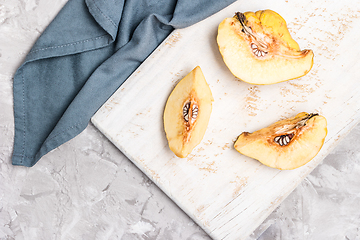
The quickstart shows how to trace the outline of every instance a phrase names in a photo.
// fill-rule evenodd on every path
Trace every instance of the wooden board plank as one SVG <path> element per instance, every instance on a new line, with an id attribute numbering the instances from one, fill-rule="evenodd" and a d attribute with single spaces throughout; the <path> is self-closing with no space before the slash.
<path id="1" fill-rule="evenodd" d="M 360 33 L 357 29 L 360 24 L 360 13 L 359 2 L 350 0 L 333 2 L 323 1 L 268 1 L 238 1 L 204 21 L 187 28 L 174 31 L 132 75 L 92 118 L 92 122 L 109 139 L 214 239 L 245 239 L 324 158 L 333 148 L 360 120 L 360 86 L 357 82 L 360 75 L 359 47 Z M 302 49 L 309 48 L 315 52 L 314 65 L 310 73 L 302 78 L 268 86 L 251 85 L 238 80 L 231 74 L 223 62 L 216 43 L 217 26 L 224 18 L 232 16 L 237 11 L 255 11 L 260 9 L 271 9 L 281 14 L 287 21 L 291 33 Z M 272 169 L 240 154 L 233 147 L 234 140 L 243 131 L 251 132 L 284 118 L 293 116 L 302 111 L 320 113 L 328 119 L 328 135 L 321 151 L 310 163 L 298 169 L 287 171 Z M 209 126 L 201 144 L 185 159 L 178 158 L 169 150 L 165 136 L 162 117 L 166 100 L 177 82 L 181 79 L 197 65 L 201 67 L 212 91 L 215 100 Z"/>

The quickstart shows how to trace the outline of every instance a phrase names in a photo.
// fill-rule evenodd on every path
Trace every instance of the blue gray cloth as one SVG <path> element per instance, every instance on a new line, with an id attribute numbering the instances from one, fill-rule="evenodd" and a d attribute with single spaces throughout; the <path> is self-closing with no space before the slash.
<path id="1" fill-rule="evenodd" d="M 174 28 L 181 28 L 189 26 L 209 16 L 225 7 L 235 0 L 70 0 L 63 8 L 42 34 L 29 52 L 24 62 L 15 73 L 13 86 L 15 127 L 14 147 L 12 159 L 12 164 L 31 167 L 45 154 L 71 139 L 85 129 L 93 115 L 101 106 L 161 42 L 171 33 Z"/>

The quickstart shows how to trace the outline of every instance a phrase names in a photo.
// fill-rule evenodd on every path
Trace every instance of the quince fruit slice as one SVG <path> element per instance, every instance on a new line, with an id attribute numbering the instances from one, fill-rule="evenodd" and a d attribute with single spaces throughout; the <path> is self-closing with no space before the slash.
<path id="1" fill-rule="evenodd" d="M 283 170 L 288 170 L 297 168 L 307 163 L 315 157 L 320 150 L 327 134 L 327 122 L 325 117 L 315 114 L 310 114 L 303 112 L 298 114 L 294 117 L 279 121 L 265 128 L 259 130 L 252 133 L 244 132 L 239 136 L 234 145 L 235 149 L 242 154 L 255 159 L 267 166 Z"/>
<path id="2" fill-rule="evenodd" d="M 207 128 L 211 113 L 213 97 L 209 86 L 206 81 L 201 69 L 198 65 L 186 76 L 178 83 L 168 98 L 165 108 L 163 117 L 164 123 L 164 127 L 169 146 L 176 156 L 183 158 L 187 157 L 191 152 L 202 140 Z"/>
<path id="3" fill-rule="evenodd" d="M 217 41 L 219 49 L 225 63 L 234 76 L 248 83 L 261 85 L 272 84 L 297 78 L 306 75 L 311 69 L 313 65 L 313 57 L 314 55 L 312 50 L 305 50 L 301 51 L 296 41 L 292 39 L 288 30 L 285 20 L 278 14 L 271 10 L 263 10 L 255 12 L 236 13 L 234 17 L 225 19 L 219 24 L 218 29 Z"/>

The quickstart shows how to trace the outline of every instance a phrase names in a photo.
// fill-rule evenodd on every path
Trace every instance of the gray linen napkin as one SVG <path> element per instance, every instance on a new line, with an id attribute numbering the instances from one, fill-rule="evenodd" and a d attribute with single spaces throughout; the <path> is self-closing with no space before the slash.
<path id="1" fill-rule="evenodd" d="M 209 16 L 225 7 L 235 0 L 93 0 L 69 0 L 64 7 L 46 29 L 34 45 L 24 61 L 15 74 L 13 87 L 14 99 L 15 134 L 12 164 L 31 167 L 45 154 L 74 137 L 86 128 L 90 119 L 97 110 L 116 90 L 161 42 L 169 35 L 174 28 L 182 28 L 193 24 Z"/>

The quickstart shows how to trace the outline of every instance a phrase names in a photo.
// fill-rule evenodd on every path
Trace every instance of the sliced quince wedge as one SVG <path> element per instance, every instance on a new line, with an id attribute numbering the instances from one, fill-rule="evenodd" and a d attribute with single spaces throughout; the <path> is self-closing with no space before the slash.
<path id="1" fill-rule="evenodd" d="M 242 154 L 255 159 L 267 166 L 283 170 L 288 170 L 297 168 L 307 163 L 315 157 L 323 145 L 327 132 L 327 122 L 324 116 L 316 114 L 310 114 L 303 112 L 298 114 L 294 117 L 279 121 L 265 128 L 259 130 L 252 133 L 244 132 L 239 136 L 234 145 L 235 149 Z"/>
<path id="2" fill-rule="evenodd" d="M 209 86 L 206 81 L 201 69 L 198 65 L 176 85 L 169 97 L 166 104 L 163 117 L 164 123 L 164 127 L 169 146 L 176 156 L 183 158 L 187 157 L 192 151 L 202 140 L 206 131 L 211 114 L 213 97 Z"/>
<path id="3" fill-rule="evenodd" d="M 313 57 L 314 55 L 312 50 L 300 50 L 299 46 L 289 33 L 285 20 L 278 14 L 271 10 L 263 10 L 255 12 L 236 13 L 234 17 L 225 19 L 219 24 L 218 29 L 217 41 L 219 49 L 225 63 L 234 76 L 248 83 L 261 85 L 272 84 L 297 78 L 306 75 L 311 69 L 313 65 Z"/>

